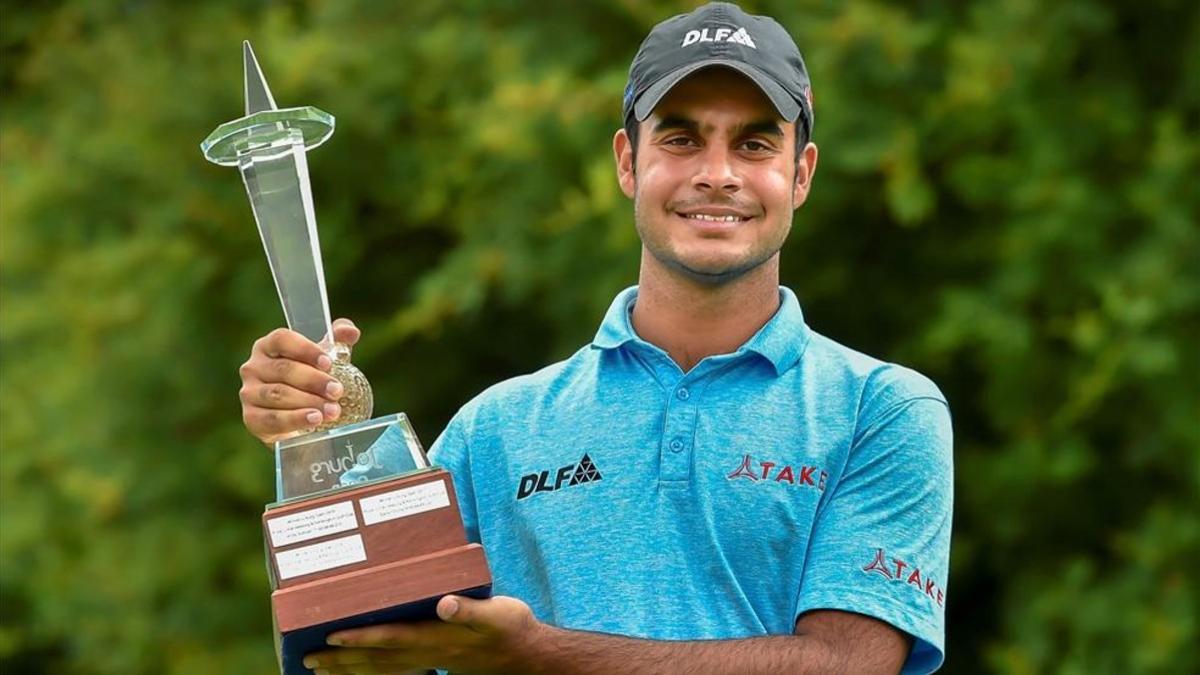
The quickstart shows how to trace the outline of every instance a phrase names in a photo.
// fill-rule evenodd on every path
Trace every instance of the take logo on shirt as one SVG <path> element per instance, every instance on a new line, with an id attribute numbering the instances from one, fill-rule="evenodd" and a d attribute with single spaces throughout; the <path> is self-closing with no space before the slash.
<path id="1" fill-rule="evenodd" d="M 739 465 L 725 477 L 729 480 L 746 479 L 754 483 L 762 482 L 785 483 L 803 488 L 808 487 L 824 492 L 828 473 L 817 466 L 801 465 L 797 467 L 766 460 L 755 460 L 750 454 L 746 454 Z"/>
<path id="2" fill-rule="evenodd" d="M 929 576 L 921 571 L 918 567 L 898 558 L 886 556 L 883 548 L 877 548 L 874 557 L 866 566 L 861 568 L 864 573 L 877 575 L 889 581 L 902 582 L 927 596 L 940 607 L 944 607 L 944 592 L 941 586 Z"/>

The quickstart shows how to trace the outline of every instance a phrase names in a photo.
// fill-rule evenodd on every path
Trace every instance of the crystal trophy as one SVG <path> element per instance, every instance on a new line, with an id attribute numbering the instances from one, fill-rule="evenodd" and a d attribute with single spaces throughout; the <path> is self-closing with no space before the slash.
<path id="1" fill-rule="evenodd" d="M 278 108 L 248 41 L 243 43 L 245 116 L 218 126 L 200 146 L 207 160 L 240 169 L 288 326 L 327 350 L 334 364 L 331 374 L 345 385 L 340 419 L 275 443 L 276 502 L 267 505 L 262 520 L 272 592 L 271 599 L 281 670 L 286 675 L 312 673 L 301 664 L 305 654 L 325 647 L 325 636 L 337 630 L 380 623 L 434 618 L 436 602 L 449 592 L 478 598 L 491 595 L 491 578 L 481 545 L 467 543 L 451 478 L 445 470 L 431 467 L 407 417 L 401 413 L 370 419 L 374 400 L 367 379 L 350 362 L 350 348 L 333 340 L 306 153 L 327 141 L 334 131 L 334 117 L 314 107 Z"/>

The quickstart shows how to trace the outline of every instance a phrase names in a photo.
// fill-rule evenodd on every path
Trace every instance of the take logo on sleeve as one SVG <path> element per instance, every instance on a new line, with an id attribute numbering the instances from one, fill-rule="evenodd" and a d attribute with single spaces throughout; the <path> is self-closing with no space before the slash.
<path id="1" fill-rule="evenodd" d="M 817 466 L 801 465 L 796 467 L 767 460 L 755 460 L 750 454 L 746 454 L 739 465 L 725 477 L 729 480 L 743 478 L 755 483 L 762 482 L 785 483 L 800 487 L 809 487 L 824 492 L 828 473 Z"/>
<path id="2" fill-rule="evenodd" d="M 578 463 L 563 466 L 554 471 L 551 479 L 552 470 L 546 470 L 521 476 L 516 495 L 518 501 L 537 493 L 550 492 L 577 485 L 602 480 L 602 476 L 589 455 L 586 452 Z"/>
<path id="3" fill-rule="evenodd" d="M 913 587 L 916 591 L 924 594 L 940 607 L 944 607 L 944 589 L 926 573 L 922 572 L 918 567 L 898 558 L 886 556 L 883 548 L 877 548 L 874 557 L 866 566 L 862 567 L 863 573 L 876 575 L 893 582 L 900 582 Z"/>

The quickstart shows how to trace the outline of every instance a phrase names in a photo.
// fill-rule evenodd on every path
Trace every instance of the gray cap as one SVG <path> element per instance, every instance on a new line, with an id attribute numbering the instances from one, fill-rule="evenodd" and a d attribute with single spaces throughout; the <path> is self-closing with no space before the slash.
<path id="1" fill-rule="evenodd" d="M 742 73 L 759 87 L 786 121 L 803 123 L 810 137 L 813 125 L 812 95 L 809 77 L 798 47 L 785 29 L 771 17 L 750 15 L 732 3 L 709 3 L 687 14 L 677 15 L 656 25 L 642 43 L 632 63 L 623 101 L 623 117 L 644 120 L 667 92 L 691 73 L 709 66 L 724 66 Z"/>

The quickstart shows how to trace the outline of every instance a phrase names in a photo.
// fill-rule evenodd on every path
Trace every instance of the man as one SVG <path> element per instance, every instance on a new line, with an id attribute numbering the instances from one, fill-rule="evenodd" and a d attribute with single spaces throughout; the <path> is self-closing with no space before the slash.
<path id="1" fill-rule="evenodd" d="M 796 210 L 809 193 L 818 158 L 807 72 L 792 38 L 775 22 L 717 2 L 655 26 L 633 61 L 624 103 L 626 124 L 613 141 L 619 184 L 634 201 L 636 226 L 643 242 L 639 285 L 617 295 L 593 342 L 565 361 L 492 387 L 462 408 L 435 444 L 430 457 L 453 474 L 468 535 L 485 546 L 498 596 L 488 600 L 446 597 L 438 605 L 439 622 L 374 626 L 332 635 L 330 649 L 305 659 L 321 673 L 379 673 L 433 667 L 465 672 L 609 673 L 822 673 L 929 672 L 941 664 L 951 508 L 951 433 L 947 406 L 938 388 L 917 373 L 858 354 L 814 332 L 804 322 L 794 293 L 779 285 L 779 253 Z M 329 385 L 327 357 L 300 336 L 280 329 L 259 341 L 242 371 L 244 420 L 265 441 L 336 415 L 337 385 Z M 358 329 L 339 320 L 337 338 L 353 343 Z"/>

